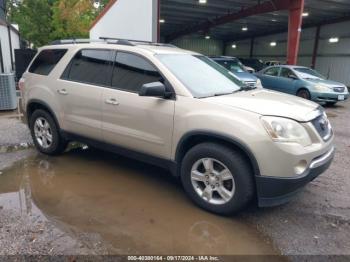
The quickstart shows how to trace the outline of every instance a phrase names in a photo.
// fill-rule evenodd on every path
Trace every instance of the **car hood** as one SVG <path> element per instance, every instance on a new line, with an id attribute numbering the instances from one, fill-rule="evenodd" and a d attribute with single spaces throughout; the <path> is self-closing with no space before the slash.
<path id="1" fill-rule="evenodd" d="M 248 82 L 255 82 L 257 81 L 257 77 L 250 73 L 246 72 L 234 72 L 234 73 L 241 81 Z"/>
<path id="2" fill-rule="evenodd" d="M 319 105 L 313 102 L 297 97 L 263 89 L 256 89 L 249 91 L 243 91 L 228 95 L 204 98 L 206 101 L 226 106 L 238 108 L 256 113 L 262 115 L 277 116 L 289 118 L 299 121 L 310 121 L 320 114 L 319 110 Z"/>
<path id="3" fill-rule="evenodd" d="M 344 87 L 345 85 L 341 83 L 335 81 L 323 79 L 304 79 L 307 81 L 313 84 L 321 84 L 330 88 L 337 87 Z"/>

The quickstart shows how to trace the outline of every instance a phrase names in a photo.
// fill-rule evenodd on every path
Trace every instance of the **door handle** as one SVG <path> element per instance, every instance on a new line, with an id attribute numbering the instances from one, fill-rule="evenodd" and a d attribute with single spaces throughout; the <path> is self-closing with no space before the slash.
<path id="1" fill-rule="evenodd" d="M 106 100 L 105 101 L 106 104 L 115 105 L 119 105 L 119 104 L 116 100 L 115 98 L 111 98 Z"/>
<path id="2" fill-rule="evenodd" d="M 56 91 L 58 92 L 58 93 L 62 95 L 68 95 L 68 91 L 67 93 L 66 89 L 61 89 Z"/>

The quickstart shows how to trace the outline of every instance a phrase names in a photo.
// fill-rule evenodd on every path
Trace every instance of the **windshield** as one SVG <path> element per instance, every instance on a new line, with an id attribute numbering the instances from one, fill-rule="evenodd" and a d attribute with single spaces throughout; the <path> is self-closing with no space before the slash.
<path id="1" fill-rule="evenodd" d="M 205 97 L 229 94 L 241 90 L 241 87 L 245 85 L 234 76 L 232 72 L 229 71 L 212 60 L 207 57 L 199 55 L 183 54 L 160 54 L 156 56 L 188 89 L 194 97 L 201 98 Z"/>
<path id="2" fill-rule="evenodd" d="M 239 73 L 246 72 L 242 64 L 239 60 L 235 59 L 232 59 L 228 60 L 213 60 L 218 63 L 227 69 L 234 73 Z"/>
<path id="3" fill-rule="evenodd" d="M 294 69 L 297 73 L 300 78 L 305 79 L 325 79 L 324 76 L 323 76 L 314 70 L 313 70 L 309 68 L 294 68 Z"/>

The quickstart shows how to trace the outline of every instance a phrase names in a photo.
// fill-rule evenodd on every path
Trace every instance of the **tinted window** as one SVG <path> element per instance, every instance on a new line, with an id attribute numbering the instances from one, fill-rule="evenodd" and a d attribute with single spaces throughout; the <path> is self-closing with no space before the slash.
<path id="1" fill-rule="evenodd" d="M 119 89 L 126 90 L 134 92 L 138 92 L 143 84 L 154 82 L 163 80 L 161 76 L 155 67 L 142 57 L 128 53 L 118 52 L 116 57 L 112 80 L 112 86 Z"/>
<path id="2" fill-rule="evenodd" d="M 64 78 L 74 81 L 105 86 L 110 85 L 111 79 L 111 72 L 112 68 L 113 56 L 114 52 L 110 50 L 92 50 L 88 49 L 79 51 L 72 60 L 69 67 L 66 70 L 63 75 L 63 79 Z"/>
<path id="3" fill-rule="evenodd" d="M 290 69 L 286 68 L 282 68 L 281 71 L 280 76 L 283 77 L 288 78 L 292 75 L 296 76 L 295 75 Z"/>
<path id="4" fill-rule="evenodd" d="M 273 67 L 268 69 L 263 73 L 266 75 L 274 76 L 278 76 L 279 70 L 279 68 L 277 67 Z"/>
<path id="5" fill-rule="evenodd" d="M 61 59 L 67 51 L 67 49 L 48 49 L 40 52 L 38 56 L 37 56 L 32 64 L 29 69 L 29 72 L 42 75 L 48 75 L 52 71 L 55 66 Z"/>

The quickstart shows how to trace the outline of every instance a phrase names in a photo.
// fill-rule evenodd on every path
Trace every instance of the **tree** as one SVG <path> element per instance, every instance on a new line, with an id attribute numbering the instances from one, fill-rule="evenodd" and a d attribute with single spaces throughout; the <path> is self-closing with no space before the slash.
<path id="1" fill-rule="evenodd" d="M 7 5 L 8 18 L 10 22 L 18 24 L 22 38 L 34 44 L 35 47 L 45 45 L 54 40 L 68 38 L 84 38 L 88 37 L 90 27 L 94 20 L 107 4 L 108 4 L 109 0 L 8 0 Z M 100 4 L 98 8 L 93 6 L 94 1 L 98 1 Z"/>
<path id="2" fill-rule="evenodd" d="M 63 38 L 84 38 L 88 37 L 89 33 L 90 26 L 95 18 L 101 10 L 101 7 L 105 6 L 106 0 L 101 1 L 101 6 L 97 9 L 93 6 L 93 1 L 89 0 L 59 0 L 54 4 L 53 9 L 53 16 L 52 23 L 54 30 L 52 34 L 52 38 L 58 39 Z"/>
<path id="3" fill-rule="evenodd" d="M 52 31 L 51 14 L 51 9 L 53 0 L 24 0 L 20 2 L 13 0 L 8 2 L 7 11 L 8 9 L 8 18 L 11 23 L 15 23 L 19 25 L 19 30 L 22 37 L 23 38 L 34 44 L 34 46 L 41 46 L 47 44 L 50 40 L 50 35 Z"/>

